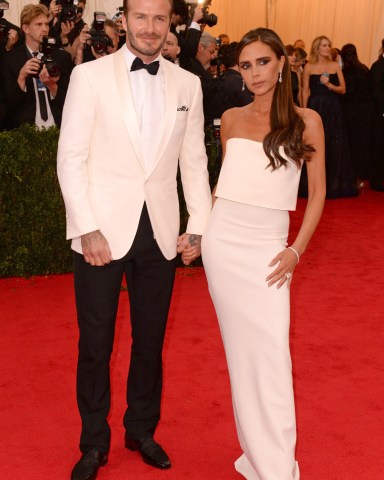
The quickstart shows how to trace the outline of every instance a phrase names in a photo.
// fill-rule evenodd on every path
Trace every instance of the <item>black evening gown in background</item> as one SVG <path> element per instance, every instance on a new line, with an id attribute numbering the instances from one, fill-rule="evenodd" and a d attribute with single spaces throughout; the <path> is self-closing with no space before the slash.
<path id="1" fill-rule="evenodd" d="M 346 124 L 351 157 L 352 163 L 356 174 L 359 179 L 364 180 L 369 179 L 371 175 L 371 161 L 374 121 L 374 109 L 370 83 L 370 73 L 368 67 L 349 67 L 344 69 L 343 72 L 346 84 L 346 94 L 342 96 L 341 100 Z"/>
<path id="2" fill-rule="evenodd" d="M 372 189 L 383 192 L 384 190 L 384 56 L 380 55 L 379 59 L 372 64 L 370 71 L 372 94 L 375 112 L 374 118 L 373 135 L 372 160 L 372 165 L 370 183 Z"/>
<path id="3" fill-rule="evenodd" d="M 358 191 L 356 179 L 351 160 L 345 123 L 343 117 L 339 95 L 329 90 L 325 85 L 321 84 L 320 80 L 321 74 L 316 75 L 310 75 L 310 96 L 308 100 L 308 107 L 318 112 L 322 119 L 325 137 L 326 188 L 327 194 L 327 198 L 334 198 L 354 196 L 358 195 Z M 300 196 L 307 196 L 307 182 L 305 169 L 304 168 L 299 191 Z M 330 82 L 334 85 L 338 85 L 338 79 L 337 74 L 330 74 Z"/>

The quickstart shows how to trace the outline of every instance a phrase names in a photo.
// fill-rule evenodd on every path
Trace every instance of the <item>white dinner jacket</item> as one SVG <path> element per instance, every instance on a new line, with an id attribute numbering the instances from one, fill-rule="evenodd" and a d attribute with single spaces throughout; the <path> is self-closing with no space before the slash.
<path id="1" fill-rule="evenodd" d="M 99 229 L 108 240 L 114 260 L 123 257 L 130 248 L 136 233 L 143 205 L 146 201 L 154 234 L 161 251 L 168 260 L 176 256 L 176 244 L 179 231 L 179 208 L 176 177 L 179 160 L 184 194 L 189 215 L 187 233 L 203 234 L 211 208 L 211 195 L 208 181 L 207 160 L 204 142 L 204 122 L 200 78 L 161 58 L 161 65 L 164 74 L 166 111 L 164 124 L 159 126 L 162 130 L 162 135 L 154 161 L 147 172 L 140 146 L 140 134 L 125 59 L 124 47 L 115 53 L 77 67 L 73 70 L 64 108 L 58 150 L 58 176 L 66 208 L 67 226 L 67 238 L 72 240 L 72 248 L 82 254 L 80 235 Z"/>

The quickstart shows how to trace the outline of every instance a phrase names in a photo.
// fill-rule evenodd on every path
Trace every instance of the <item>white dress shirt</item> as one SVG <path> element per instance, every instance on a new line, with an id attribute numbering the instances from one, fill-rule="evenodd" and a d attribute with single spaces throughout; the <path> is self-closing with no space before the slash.
<path id="1" fill-rule="evenodd" d="M 158 145 L 160 141 L 165 118 L 165 86 L 164 75 L 161 66 L 161 62 L 157 75 L 151 75 L 144 69 L 130 72 L 133 61 L 137 57 L 124 46 L 126 63 L 134 101 L 141 137 L 141 146 L 147 171 L 154 161 Z M 160 60 L 160 56 L 155 60 Z"/>

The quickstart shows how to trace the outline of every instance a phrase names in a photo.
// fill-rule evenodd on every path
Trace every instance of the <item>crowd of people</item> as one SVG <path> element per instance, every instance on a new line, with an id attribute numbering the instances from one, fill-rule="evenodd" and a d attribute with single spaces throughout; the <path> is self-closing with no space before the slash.
<path id="1" fill-rule="evenodd" d="M 185 2 L 178 0 L 124 0 L 122 15 L 113 22 L 98 11 L 90 28 L 82 21 L 85 0 L 67 18 L 62 17 L 63 7 L 53 0 L 23 7 L 20 27 L 10 26 L 1 55 L 1 90 L 5 128 L 14 128 L 26 122 L 42 127 L 60 126 L 57 166 L 58 177 L 66 208 L 67 238 L 72 241 L 75 296 L 79 334 L 77 378 L 77 401 L 81 419 L 80 458 L 73 467 L 71 480 L 96 480 L 99 469 L 107 464 L 111 440 L 108 418 L 111 399 L 109 366 L 122 278 L 128 282 L 132 344 L 127 386 L 127 407 L 123 418 L 125 448 L 139 452 L 145 463 L 163 470 L 171 467 L 170 457 L 154 437 L 161 414 L 162 382 L 162 351 L 175 274 L 177 252 L 187 266 L 201 253 L 227 356 L 237 431 L 242 453 L 234 467 L 247 480 L 300 480 L 300 471 L 295 457 L 296 425 L 289 340 L 290 290 L 293 274 L 321 218 L 326 195 L 330 198 L 358 195 L 358 181 L 370 180 L 372 187 L 383 191 L 382 162 L 374 158 L 383 140 L 383 53 L 370 70 L 359 62 L 354 45 L 346 44 L 339 54 L 325 35 L 314 39 L 307 61 L 304 42 L 286 47 L 275 32 L 264 27 L 252 30 L 234 43 L 224 33 L 218 40 L 202 28 L 203 10 L 197 6 L 191 15 Z M 222 169 L 211 200 L 203 129 L 221 117 Z M 295 210 L 299 188 L 309 198 L 299 231 L 288 246 L 289 211 Z M 179 201 L 176 178 L 179 167 L 189 218 L 185 233 L 179 234 Z M 355 141 L 363 142 L 357 153 Z M 187 30 L 179 30 L 190 19 Z"/>

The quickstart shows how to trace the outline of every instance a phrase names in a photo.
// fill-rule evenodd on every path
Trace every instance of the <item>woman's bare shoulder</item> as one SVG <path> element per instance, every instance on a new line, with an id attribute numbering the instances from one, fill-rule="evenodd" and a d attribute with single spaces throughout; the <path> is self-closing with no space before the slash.
<path id="1" fill-rule="evenodd" d="M 308 62 L 304 65 L 303 71 L 304 72 L 302 73 L 307 72 L 307 73 L 313 70 L 314 66 L 314 65 L 315 64 Z"/>
<path id="2" fill-rule="evenodd" d="M 305 129 L 304 133 L 306 141 L 311 142 L 313 138 L 319 135 L 323 135 L 323 125 L 322 120 L 319 114 L 315 111 L 309 108 L 296 107 L 296 111 L 303 121 L 305 125 Z"/>
<path id="3" fill-rule="evenodd" d="M 297 113 L 303 120 L 306 126 L 309 124 L 316 124 L 320 122 L 321 123 L 322 121 L 320 115 L 314 110 L 309 108 L 305 108 L 296 106 L 295 109 Z"/>
<path id="4" fill-rule="evenodd" d="M 233 127 L 239 126 L 242 122 L 248 110 L 247 106 L 243 107 L 236 107 L 226 110 L 223 114 L 221 118 L 221 126 L 230 129 Z"/>
<path id="5" fill-rule="evenodd" d="M 247 106 L 243 107 L 237 107 L 231 108 L 225 111 L 222 116 L 222 121 L 230 121 L 233 119 L 237 118 L 242 115 L 243 115 L 247 108 Z"/>

